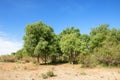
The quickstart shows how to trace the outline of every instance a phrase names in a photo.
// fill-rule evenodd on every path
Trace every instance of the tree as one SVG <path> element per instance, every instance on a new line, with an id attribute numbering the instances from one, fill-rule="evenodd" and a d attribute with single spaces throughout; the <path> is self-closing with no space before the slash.
<path id="1" fill-rule="evenodd" d="M 37 57 L 37 61 L 39 62 L 39 58 L 40 56 L 45 58 L 45 60 L 44 60 L 46 64 L 47 56 L 48 56 L 47 53 L 49 52 L 46 52 L 46 47 L 47 49 L 48 42 L 43 39 L 41 39 L 41 40 L 36 47 L 34 51 L 34 53 Z"/>
<path id="2" fill-rule="evenodd" d="M 86 55 L 87 54 L 91 53 L 90 52 L 90 45 L 89 44 L 90 40 L 90 36 L 86 34 L 82 34 L 80 37 L 81 43 L 81 53 Z"/>
<path id="3" fill-rule="evenodd" d="M 119 30 L 118 30 L 114 28 L 112 29 L 110 29 L 107 35 L 104 36 L 106 36 L 106 40 L 103 41 L 103 46 L 102 47 L 98 49 L 99 50 L 95 52 L 98 53 L 96 55 L 98 59 L 99 62 L 100 60 L 100 63 L 103 63 L 107 65 L 113 65 L 120 64 L 120 52 L 119 54 L 120 50 L 120 46 L 119 41 L 120 43 L 119 39 L 118 34 L 119 36 Z"/>
<path id="4" fill-rule="evenodd" d="M 22 59 L 23 55 L 23 49 L 18 50 L 15 54 L 15 56 L 18 60 Z"/>
<path id="5" fill-rule="evenodd" d="M 92 29 L 91 34 L 90 32 L 91 36 L 91 40 L 90 43 L 91 41 L 90 47 L 92 50 L 92 54 L 93 52 L 99 62 L 106 65 L 118 65 L 120 62 L 120 52 L 119 54 L 120 47 L 119 42 L 120 44 L 120 36 L 119 38 L 120 34 L 120 31 L 114 28 L 110 29 L 109 26 L 110 25 L 100 25 L 99 27 Z"/>
<path id="6" fill-rule="evenodd" d="M 42 57 L 40 58 L 44 58 L 45 64 L 47 60 L 46 60 L 49 55 L 50 55 L 51 51 L 55 50 L 54 49 L 53 45 L 54 41 L 55 34 L 54 33 L 53 29 L 49 26 L 48 26 L 45 24 L 41 22 L 37 22 L 39 23 L 30 24 L 26 26 L 26 33 L 24 37 L 24 48 L 26 51 L 30 56 L 34 56 L 37 57 L 37 61 L 39 62 L 39 58 Z"/>
<path id="7" fill-rule="evenodd" d="M 59 35 L 55 35 L 54 39 L 55 37 L 53 47 L 54 47 L 54 51 L 52 51 L 52 54 L 50 56 L 51 62 L 54 63 L 59 62 L 57 61 L 62 61 L 62 59 L 61 58 L 63 53 L 62 52 L 60 46 L 60 36 Z"/>
<path id="8" fill-rule="evenodd" d="M 73 63 L 74 60 L 77 54 L 80 53 L 80 45 L 81 47 L 80 36 L 79 29 L 77 29 L 73 27 L 69 28 L 68 28 L 61 33 L 60 47 L 62 52 L 63 52 L 65 56 L 66 54 L 69 58 L 69 62 L 72 63 Z"/>
<path id="9" fill-rule="evenodd" d="M 106 35 L 108 35 L 109 31 L 109 27 L 108 29 L 109 25 L 105 24 L 103 24 L 97 27 L 98 28 L 93 28 L 90 33 L 90 47 L 92 52 L 94 52 L 94 50 L 96 50 L 101 47 L 102 47 L 104 39 L 105 41 L 106 39 Z"/>
<path id="10" fill-rule="evenodd" d="M 80 32 L 78 28 L 70 27 L 71 28 L 67 28 L 61 32 L 59 36 L 60 36 L 60 38 L 66 34 L 74 34 L 74 33 L 79 36 L 80 36 Z"/>

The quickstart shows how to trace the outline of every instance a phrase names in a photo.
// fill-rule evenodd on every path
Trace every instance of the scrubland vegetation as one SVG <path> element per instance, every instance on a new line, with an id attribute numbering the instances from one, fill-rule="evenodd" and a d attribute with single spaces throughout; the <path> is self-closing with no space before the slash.
<path id="1" fill-rule="evenodd" d="M 109 25 L 105 24 L 100 25 L 96 28 L 92 28 L 90 34 L 81 34 L 79 29 L 74 27 L 70 27 L 65 29 L 59 34 L 55 34 L 53 28 L 45 24 L 42 22 L 36 22 L 38 23 L 28 24 L 25 29 L 25 34 L 23 38 L 24 42 L 24 44 L 23 48 L 9 55 L 1 55 L 0 58 L 0 80 L 44 80 L 42 79 L 51 80 L 99 80 L 120 80 L 120 33 L 120 29 L 110 28 L 109 29 Z M 101 66 L 105 66 L 106 67 L 101 67 Z"/>
<path id="2" fill-rule="evenodd" d="M 94 67 L 97 65 L 111 66 L 115 66 L 119 67 L 120 65 L 120 29 L 110 28 L 109 29 L 109 25 L 105 24 L 99 25 L 98 27 L 92 28 L 90 34 L 81 34 L 79 29 L 74 27 L 70 27 L 65 29 L 59 34 L 55 34 L 53 29 L 52 28 L 52 27 L 47 25 L 42 22 L 36 22 L 38 23 L 28 24 L 25 29 L 25 34 L 23 38 L 24 42 L 24 44 L 23 48 L 14 53 L 13 53 L 10 55 L 6 55 L 0 56 L 0 61 L 3 62 L 14 62 L 18 61 L 29 62 L 44 64 L 50 64 L 50 63 L 54 64 L 65 63 L 78 64 L 82 64 L 82 67 Z"/>

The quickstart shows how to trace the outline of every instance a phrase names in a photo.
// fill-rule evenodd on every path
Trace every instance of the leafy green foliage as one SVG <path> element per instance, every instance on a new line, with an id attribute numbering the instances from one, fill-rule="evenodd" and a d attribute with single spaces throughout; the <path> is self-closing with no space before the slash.
<path id="1" fill-rule="evenodd" d="M 73 63 L 74 59 L 75 61 L 75 56 L 80 53 L 80 48 L 81 44 L 80 39 L 80 35 L 79 30 L 72 27 L 72 28 L 64 30 L 61 34 L 60 46 L 61 50 L 64 54 L 65 55 L 69 56 L 69 59 L 70 63 Z"/>
<path id="2" fill-rule="evenodd" d="M 94 49 L 92 45 L 91 47 L 92 48 L 94 55 L 95 53 L 95 55 L 97 59 L 101 64 L 105 64 L 110 66 L 111 65 L 116 65 L 120 64 L 120 55 L 119 57 L 120 53 L 119 54 L 120 50 L 120 40 L 119 38 L 120 32 L 119 32 L 120 30 L 114 29 L 115 28 L 111 29 L 110 28 L 109 30 L 108 25 L 102 25 L 98 27 L 97 26 L 96 30 L 94 29 L 91 33 L 91 38 L 92 36 L 91 42 L 92 40 L 92 44 L 93 46 L 94 44 Z M 92 34 L 95 33 L 94 35 Z"/>
<path id="3" fill-rule="evenodd" d="M 48 62 L 52 62 L 55 63 L 60 61 L 73 63 L 75 61 L 76 63 L 76 61 L 83 65 L 83 67 L 89 67 L 94 66 L 99 63 L 101 64 L 114 65 L 119 65 L 120 63 L 120 30 L 118 29 L 113 28 L 111 29 L 110 30 L 109 25 L 105 24 L 99 25 L 98 27 L 94 28 L 92 28 L 90 34 L 80 34 L 80 33 L 79 29 L 72 27 L 66 29 L 61 32 L 60 34 L 56 35 L 51 27 L 41 22 L 37 22 L 39 23 L 30 24 L 26 26 L 25 31 L 26 32 L 24 38 L 24 48 L 15 53 L 16 58 L 19 59 L 20 59 L 27 54 L 30 56 L 37 58 L 38 63 L 39 62 L 39 58 L 46 63 Z"/>
<path id="4" fill-rule="evenodd" d="M 43 59 L 45 63 L 47 62 L 47 58 L 50 54 L 53 50 L 54 52 L 53 42 L 54 44 L 54 39 L 55 35 L 52 28 L 41 22 L 36 23 L 32 24 L 26 26 L 26 33 L 24 37 L 24 42 L 25 40 L 24 45 L 24 47 L 27 53 L 29 53 L 30 56 L 36 56 L 39 63 L 39 57 L 43 58 Z"/>
<path id="5" fill-rule="evenodd" d="M 87 55 L 81 54 L 79 57 L 79 63 L 83 65 L 80 67 L 91 67 L 91 68 L 96 66 L 98 63 L 98 62 L 95 56 L 93 55 L 89 55 L 91 54 Z"/>
<path id="6" fill-rule="evenodd" d="M 98 48 L 101 47 L 102 47 L 104 39 L 105 40 L 106 40 L 106 36 L 109 32 L 109 28 L 108 30 L 109 25 L 105 24 L 103 25 L 98 26 L 100 27 L 94 28 L 92 29 L 90 33 L 90 38 L 91 38 L 90 42 L 90 46 L 92 50 L 93 52 L 93 50 Z"/>
<path id="7" fill-rule="evenodd" d="M 80 38 L 81 42 L 81 47 L 80 45 L 81 51 L 81 53 L 85 55 L 90 53 L 90 36 L 86 34 L 82 34 Z"/>
<path id="8" fill-rule="evenodd" d="M 17 60 L 19 60 L 23 58 L 23 49 L 18 50 L 15 54 L 14 54 Z"/>

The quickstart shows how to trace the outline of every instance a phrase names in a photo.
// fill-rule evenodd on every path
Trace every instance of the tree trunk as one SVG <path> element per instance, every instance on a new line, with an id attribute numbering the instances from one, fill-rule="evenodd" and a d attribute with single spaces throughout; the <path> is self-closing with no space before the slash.
<path id="1" fill-rule="evenodd" d="M 73 64 L 73 54 L 71 52 L 71 64 Z"/>
<path id="2" fill-rule="evenodd" d="M 70 60 L 70 64 L 73 64 L 73 55 L 74 54 L 70 53 L 69 60 Z"/>
<path id="3" fill-rule="evenodd" d="M 37 61 L 39 64 L 39 54 L 37 57 Z"/>
<path id="4" fill-rule="evenodd" d="M 52 63 L 56 63 L 57 61 L 56 56 L 54 55 L 51 56 Z"/>
<path id="5" fill-rule="evenodd" d="M 45 53 L 45 65 L 47 61 L 47 55 Z"/>

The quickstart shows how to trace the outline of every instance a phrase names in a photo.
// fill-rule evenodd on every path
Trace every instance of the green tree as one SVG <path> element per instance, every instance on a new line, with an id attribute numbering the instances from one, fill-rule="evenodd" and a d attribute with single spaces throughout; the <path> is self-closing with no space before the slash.
<path id="1" fill-rule="evenodd" d="M 112 30 L 111 28 L 106 36 L 106 40 L 103 41 L 103 46 L 102 47 L 97 50 L 99 51 L 96 51 L 97 55 L 96 53 L 97 59 L 101 62 L 99 63 L 103 63 L 107 65 L 116 65 L 120 63 L 120 52 L 119 54 L 120 48 L 120 44 L 118 43 L 120 43 L 118 35 L 119 35 L 119 30 L 118 30 L 114 28 Z"/>
<path id="2" fill-rule="evenodd" d="M 63 54 L 60 47 L 60 36 L 59 35 L 55 35 L 54 39 L 55 37 L 53 47 L 54 47 L 54 51 L 52 51 L 52 55 L 51 53 L 50 57 L 52 63 L 57 63 L 55 62 L 61 61 L 62 54 Z"/>
<path id="3" fill-rule="evenodd" d="M 18 60 L 22 59 L 23 55 L 23 49 L 18 50 L 15 54 L 15 56 Z"/>
<path id="4" fill-rule="evenodd" d="M 109 26 L 110 25 L 100 25 L 99 27 L 95 28 L 93 28 L 90 34 L 92 36 L 90 36 L 91 38 L 90 43 L 91 41 L 90 46 L 91 50 L 92 48 L 92 54 L 93 52 L 99 62 L 102 64 L 111 65 L 118 65 L 120 62 L 120 58 L 119 54 L 120 55 L 119 51 L 120 49 L 120 44 L 119 46 L 120 42 L 120 30 L 118 30 L 114 28 L 110 29 Z"/>
<path id="5" fill-rule="evenodd" d="M 74 33 L 79 36 L 80 36 L 80 32 L 78 28 L 70 27 L 71 28 L 67 28 L 61 32 L 59 36 L 60 38 L 66 34 L 74 34 Z"/>
<path id="6" fill-rule="evenodd" d="M 69 58 L 69 62 L 72 63 L 73 63 L 73 62 L 78 54 L 80 53 L 80 48 L 81 44 L 80 39 L 80 34 L 79 29 L 77 29 L 73 27 L 69 28 L 68 28 L 61 33 L 60 47 L 62 52 L 63 52 L 65 56 L 66 54 Z"/>
<path id="7" fill-rule="evenodd" d="M 108 29 L 109 25 L 105 24 L 103 24 L 97 27 L 98 28 L 93 28 L 90 33 L 90 45 L 91 51 L 97 50 L 98 48 L 102 47 L 103 43 L 103 41 L 107 40 L 106 39 L 106 35 L 107 36 L 109 32 L 109 27 Z"/>
<path id="8" fill-rule="evenodd" d="M 35 56 L 37 56 L 37 59 L 39 63 L 39 59 L 40 55 L 43 59 L 44 56 L 45 59 L 44 60 L 46 64 L 47 58 L 48 54 L 47 56 L 48 51 L 47 53 L 46 50 L 48 46 L 48 42 L 43 39 L 41 39 L 41 40 L 36 47 L 34 51 Z"/>
<path id="9" fill-rule="evenodd" d="M 46 60 L 49 55 L 50 55 L 51 51 L 54 51 L 53 42 L 54 44 L 54 39 L 55 35 L 53 29 L 49 26 L 48 26 L 45 24 L 41 22 L 39 22 L 37 23 L 27 25 L 25 31 L 26 29 L 26 33 L 24 37 L 24 47 L 26 51 L 30 56 L 34 56 L 37 57 L 37 61 L 39 62 L 39 58 L 42 57 L 40 58 L 44 58 L 45 64 L 47 60 Z"/>
<path id="10" fill-rule="evenodd" d="M 86 34 L 82 34 L 80 37 L 81 43 L 81 47 L 80 45 L 81 49 L 81 53 L 86 55 L 87 54 L 91 53 L 90 52 L 90 45 L 89 44 L 90 40 L 90 36 Z"/>

